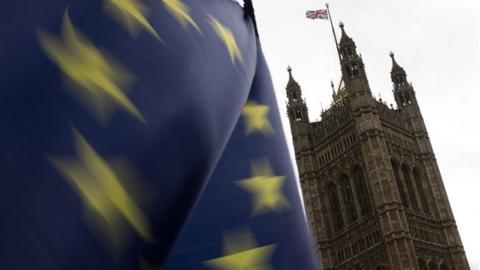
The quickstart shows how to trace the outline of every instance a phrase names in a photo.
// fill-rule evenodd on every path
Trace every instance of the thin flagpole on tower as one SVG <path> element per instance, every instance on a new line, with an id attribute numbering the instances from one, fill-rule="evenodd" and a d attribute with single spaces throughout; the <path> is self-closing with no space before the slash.
<path id="1" fill-rule="evenodd" d="M 333 35 L 336 48 L 339 60 L 339 64 L 341 65 L 341 60 L 340 51 L 337 39 L 335 30 L 333 25 L 332 18 L 329 8 L 329 4 L 327 3 L 326 2 L 326 6 L 328 14 L 328 15 L 331 25 Z"/>

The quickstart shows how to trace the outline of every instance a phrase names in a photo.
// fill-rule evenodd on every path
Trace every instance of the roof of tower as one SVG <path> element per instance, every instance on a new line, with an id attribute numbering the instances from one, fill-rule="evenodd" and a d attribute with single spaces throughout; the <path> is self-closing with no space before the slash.
<path id="1" fill-rule="evenodd" d="M 392 64 L 391 75 L 393 76 L 395 74 L 402 74 L 406 75 L 406 73 L 404 69 L 396 62 L 395 57 L 393 52 L 391 50 L 390 54 L 389 54 L 392 60 Z"/>
<path id="2" fill-rule="evenodd" d="M 339 26 L 340 26 L 342 33 L 342 35 L 340 39 L 340 44 L 341 46 L 345 44 L 345 45 L 350 44 L 354 46 L 355 46 L 355 43 L 352 38 L 347 35 L 344 28 L 344 23 L 342 22 L 340 22 Z"/>
<path id="3" fill-rule="evenodd" d="M 297 86 L 297 87 L 299 86 L 297 82 L 295 80 L 292 75 L 292 70 L 291 66 L 288 66 L 287 70 L 289 74 L 289 79 L 287 84 L 287 88 L 293 87 Z"/>
<path id="4" fill-rule="evenodd" d="M 395 59 L 395 55 L 391 50 L 390 55 L 391 59 L 392 57 L 392 69 L 391 73 L 393 73 L 400 72 L 405 73 L 405 70 L 399 65 Z"/>

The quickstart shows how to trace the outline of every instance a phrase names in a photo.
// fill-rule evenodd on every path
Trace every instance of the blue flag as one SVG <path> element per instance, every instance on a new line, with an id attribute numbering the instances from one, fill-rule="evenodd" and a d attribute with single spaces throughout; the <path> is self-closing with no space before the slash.
<path id="1" fill-rule="evenodd" d="M 319 269 L 318 258 L 305 218 L 293 169 L 291 164 L 269 73 L 251 20 L 237 3 L 227 0 L 91 0 L 7 1 L 0 6 L 0 269 L 258 269 Z"/>

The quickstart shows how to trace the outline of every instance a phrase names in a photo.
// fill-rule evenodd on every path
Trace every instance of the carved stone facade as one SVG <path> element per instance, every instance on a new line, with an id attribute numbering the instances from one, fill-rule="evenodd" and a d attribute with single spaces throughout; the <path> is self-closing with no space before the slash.
<path id="1" fill-rule="evenodd" d="M 286 88 L 288 100 L 287 108 L 295 152 L 307 214 L 325 269 L 419 269 L 438 270 L 469 269 L 468 264 L 435 157 L 412 84 L 407 81 L 406 73 L 391 54 L 393 64 L 391 75 L 397 108 L 389 107 L 372 96 L 362 58 L 357 54 L 355 43 L 345 32 L 341 24 L 342 34 L 340 47 L 343 84 L 334 92 L 332 106 L 321 114 L 321 121 L 309 122 L 308 110 L 299 85 L 292 77 L 292 69 L 288 68 L 289 80 Z"/>

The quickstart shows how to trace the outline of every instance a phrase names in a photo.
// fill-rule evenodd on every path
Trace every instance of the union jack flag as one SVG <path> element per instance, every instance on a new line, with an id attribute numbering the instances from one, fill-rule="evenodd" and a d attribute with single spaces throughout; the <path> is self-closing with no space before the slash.
<path id="1" fill-rule="evenodd" d="M 329 17 L 328 18 L 328 13 L 326 9 L 319 9 L 321 10 L 307 11 L 306 13 L 306 17 L 310 19 L 323 19 L 327 20 Z"/>

